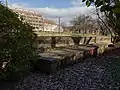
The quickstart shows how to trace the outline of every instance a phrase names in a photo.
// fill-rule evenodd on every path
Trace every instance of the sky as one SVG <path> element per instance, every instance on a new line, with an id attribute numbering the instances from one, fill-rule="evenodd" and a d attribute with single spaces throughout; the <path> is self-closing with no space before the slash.
<path id="1" fill-rule="evenodd" d="M 89 8 L 84 5 L 86 4 L 81 1 L 83 0 L 8 0 L 8 5 L 14 8 L 18 8 L 27 9 L 37 12 L 42 15 L 46 18 L 54 20 L 57 22 L 58 21 L 58 17 L 61 17 L 61 22 L 63 22 L 67 24 L 69 24 L 69 20 L 70 21 L 75 17 L 78 15 L 83 14 L 88 15 L 92 15 L 90 16 L 95 17 L 95 15 L 93 15 L 93 12 L 94 8 L 95 7 L 91 6 Z M 5 0 L 1 0 L 4 2 L 5 2 Z"/>

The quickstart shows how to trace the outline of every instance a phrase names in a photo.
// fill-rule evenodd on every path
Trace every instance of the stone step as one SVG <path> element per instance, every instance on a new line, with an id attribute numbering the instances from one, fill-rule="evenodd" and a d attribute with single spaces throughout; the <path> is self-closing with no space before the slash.
<path id="1" fill-rule="evenodd" d="M 36 66 L 44 71 L 49 72 L 54 72 L 60 68 L 65 67 L 67 65 L 75 63 L 73 62 L 78 62 L 89 57 L 90 56 L 90 52 L 91 48 L 95 48 L 92 46 L 71 46 L 64 48 L 60 50 L 54 49 L 55 50 L 51 50 L 48 52 L 44 53 L 40 53 L 38 59 L 38 63 L 37 61 L 38 66 Z"/>

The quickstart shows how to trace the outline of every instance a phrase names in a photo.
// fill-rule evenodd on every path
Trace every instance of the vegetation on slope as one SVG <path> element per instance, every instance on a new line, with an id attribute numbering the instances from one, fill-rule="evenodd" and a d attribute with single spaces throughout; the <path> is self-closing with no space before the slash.
<path id="1" fill-rule="evenodd" d="M 33 32 L 32 30 L 33 28 L 29 25 L 26 23 L 22 23 L 22 19 L 17 17 L 19 16 L 6 7 L 0 4 L 0 59 L 1 67 L 0 74 L 0 79 L 9 80 L 9 79 L 14 80 L 12 79 L 17 79 L 21 76 L 22 76 L 27 72 L 29 68 L 29 63 L 31 59 L 32 61 L 33 56 L 37 55 L 36 54 L 35 44 L 36 36 Z M 7 63 L 6 66 L 7 67 L 2 68 L 3 62 L 5 63 L 3 64 Z"/>

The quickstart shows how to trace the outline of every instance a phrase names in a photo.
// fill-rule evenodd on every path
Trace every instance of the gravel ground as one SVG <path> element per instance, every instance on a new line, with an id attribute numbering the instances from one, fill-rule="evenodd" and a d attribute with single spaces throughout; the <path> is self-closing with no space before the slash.
<path id="1" fill-rule="evenodd" d="M 55 73 L 49 75 L 41 74 L 40 72 L 32 73 L 22 81 L 17 84 L 16 86 L 17 90 L 118 90 L 119 84 L 119 83 L 114 82 L 112 76 L 111 78 L 111 74 L 106 70 L 106 66 L 107 66 L 104 58 L 98 58 L 100 57 L 92 59 L 88 59 L 80 63 L 76 64 L 72 65 L 74 66 L 69 66 L 68 68 L 62 69 L 58 71 Z"/>

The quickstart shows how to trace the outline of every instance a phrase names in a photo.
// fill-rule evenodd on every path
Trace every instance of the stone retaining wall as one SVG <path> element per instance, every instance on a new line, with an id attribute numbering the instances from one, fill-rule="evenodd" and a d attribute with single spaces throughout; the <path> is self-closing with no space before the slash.
<path id="1" fill-rule="evenodd" d="M 72 64 L 80 61 L 86 58 L 88 58 L 92 55 L 91 54 L 90 52 L 91 48 L 95 48 L 95 46 L 91 45 L 88 46 L 87 44 L 87 46 L 83 45 L 79 45 L 81 46 L 71 46 L 60 49 L 52 49 L 44 53 L 40 53 L 38 58 L 38 62 L 36 63 L 38 67 L 39 68 L 43 70 L 44 71 L 49 72 L 53 72 L 57 70 L 58 68 L 62 68 L 69 64 Z"/>

